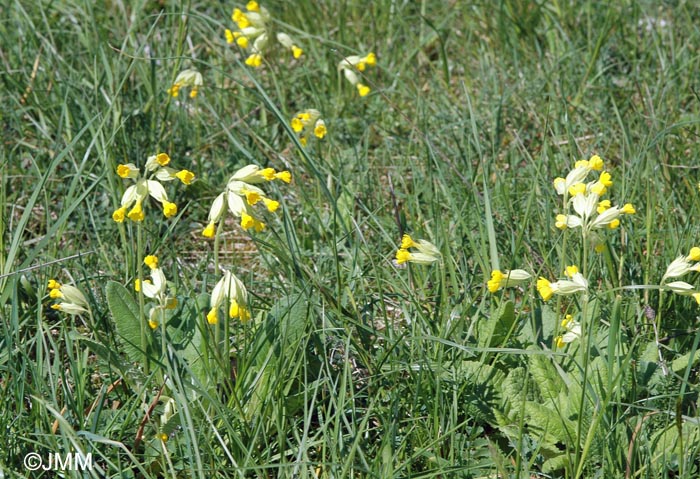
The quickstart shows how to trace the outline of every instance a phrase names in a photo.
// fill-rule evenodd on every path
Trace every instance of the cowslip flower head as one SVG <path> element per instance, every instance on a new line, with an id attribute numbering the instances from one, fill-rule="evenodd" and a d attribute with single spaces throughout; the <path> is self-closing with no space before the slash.
<path id="1" fill-rule="evenodd" d="M 179 90 L 184 87 L 190 88 L 189 98 L 195 99 L 200 88 L 203 84 L 203 79 L 201 74 L 197 70 L 191 69 L 187 69 L 178 74 L 173 84 L 166 92 L 175 99 L 179 96 Z"/>
<path id="2" fill-rule="evenodd" d="M 246 65 L 256 68 L 262 65 L 265 54 L 273 42 L 269 40 L 274 39 L 281 46 L 290 51 L 294 59 L 299 59 L 304 53 L 303 49 L 293 37 L 286 33 L 280 31 L 274 35 L 270 26 L 272 18 L 268 10 L 255 1 L 249 1 L 246 6 L 246 11 L 235 8 L 230 18 L 236 23 L 237 30 L 226 29 L 224 33 L 227 44 L 235 43 L 239 47 L 250 52 L 245 61 Z"/>
<path id="3" fill-rule="evenodd" d="M 518 286 L 528 281 L 532 276 L 526 270 L 519 269 L 507 271 L 493 270 L 491 273 L 491 277 L 487 284 L 487 289 L 493 294 L 503 288 Z"/>
<path id="4" fill-rule="evenodd" d="M 578 270 L 575 266 L 569 266 L 566 270 L 567 277 L 571 279 L 565 280 L 559 280 L 555 282 L 550 282 L 547 278 L 541 277 L 537 280 L 536 287 L 538 292 L 544 301 L 548 301 L 554 294 L 563 295 L 569 295 L 588 290 L 588 282 Z"/>
<path id="5" fill-rule="evenodd" d="M 688 255 L 682 255 L 673 260 L 668 266 L 665 273 L 662 278 L 661 283 L 662 284 L 669 278 L 675 278 L 683 276 L 692 271 L 696 272 L 700 271 L 700 263 L 696 262 L 700 259 L 700 247 L 692 247 L 690 250 Z"/>
<path id="6" fill-rule="evenodd" d="M 286 183 L 291 182 L 291 174 L 287 171 L 278 172 L 272 168 L 261 169 L 256 165 L 247 165 L 239 170 L 230 177 L 225 191 L 217 196 L 213 202 L 209 212 L 207 225 L 202 232 L 203 237 L 210 238 L 215 237 L 216 225 L 220 223 L 227 206 L 231 214 L 235 217 L 240 218 L 240 225 L 245 230 L 253 229 L 259 233 L 265 228 L 265 224 L 257 217 L 253 207 L 257 205 L 263 205 L 268 212 L 273 213 L 279 208 L 280 203 L 268 197 L 264 191 L 257 184 L 278 179 Z"/>
<path id="7" fill-rule="evenodd" d="M 168 218 L 175 216 L 178 210 L 177 205 L 170 201 L 162 183 L 172 181 L 176 179 L 180 180 L 183 184 L 188 185 L 194 180 L 194 173 L 187 170 L 177 170 L 167 166 L 172 161 L 166 152 L 148 157 L 145 167 L 146 176 L 142 176 L 140 171 L 133 163 L 121 164 L 117 167 L 117 173 L 122 179 L 133 179 L 136 183 L 126 188 L 120 201 L 120 207 L 112 213 L 112 217 L 115 222 L 121 223 L 127 218 L 135 222 L 141 222 L 146 218 L 143 209 L 144 199 L 150 197 L 162 204 L 164 216 Z"/>
<path id="8" fill-rule="evenodd" d="M 565 345 L 574 341 L 581 338 L 581 326 L 579 322 L 573 319 L 572 315 L 566 315 L 563 321 L 562 319 L 561 325 L 566 331 L 563 335 L 557 336 L 554 341 L 557 347 L 560 348 L 564 347 Z"/>
<path id="9" fill-rule="evenodd" d="M 247 322 L 251 317 L 248 305 L 248 294 L 244 285 L 234 274 L 229 271 L 224 271 L 224 275 L 217 283 L 214 287 L 210 299 L 210 309 L 207 315 L 207 322 L 212 325 L 218 324 L 218 310 L 224 303 L 228 299 L 228 314 L 231 319 L 239 318 L 242 322 Z"/>
<path id="10" fill-rule="evenodd" d="M 636 210 L 631 203 L 627 203 L 623 206 L 613 206 L 609 200 L 600 200 L 600 196 L 605 193 L 612 184 L 611 176 L 606 170 L 601 173 L 598 180 L 587 184 L 583 183 L 587 174 L 595 169 L 590 165 L 600 167 L 602 160 L 598 159 L 591 160 L 581 160 L 569 174 L 566 179 L 558 178 L 554 180 L 554 186 L 559 194 L 569 193 L 569 198 L 564 208 L 572 207 L 575 214 L 558 214 L 555 219 L 555 227 L 562 230 L 569 228 L 582 227 L 587 234 L 596 229 L 605 228 L 614 229 L 620 226 L 620 215 L 631 215 L 636 214 Z"/>
<path id="11" fill-rule="evenodd" d="M 50 308 L 72 315 L 76 315 L 88 312 L 89 306 L 84 294 L 76 287 L 68 285 L 63 285 L 54 279 L 52 279 L 48 282 L 49 296 L 52 299 L 60 299 L 60 302 L 52 304 Z"/>
<path id="12" fill-rule="evenodd" d="M 395 255 L 396 264 L 401 265 L 407 262 L 428 265 L 440 260 L 441 255 L 438 249 L 433 243 L 423 240 L 414 241 L 409 235 L 405 234 L 402 238 L 400 246 Z M 409 248 L 415 249 L 418 251 L 409 251 Z"/>
<path id="13" fill-rule="evenodd" d="M 364 56 L 352 55 L 345 58 L 338 63 L 338 70 L 343 72 L 343 74 L 350 83 L 355 86 L 360 97 L 366 96 L 371 92 L 370 87 L 361 82 L 360 76 L 357 72 L 364 72 L 368 66 L 376 66 L 376 55 L 371 52 Z"/>
<path id="14" fill-rule="evenodd" d="M 307 109 L 296 114 L 290 123 L 291 127 L 298 135 L 301 144 L 305 146 L 312 135 L 319 139 L 323 139 L 327 133 L 327 130 L 325 122 L 321 117 L 321 113 L 317 110 L 313 109 Z"/>
<path id="15" fill-rule="evenodd" d="M 146 299 L 153 300 L 157 303 L 151 306 L 148 317 L 148 324 L 151 329 L 155 330 L 159 325 L 165 321 L 165 310 L 177 307 L 177 300 L 167 295 L 167 281 L 164 272 L 158 265 L 159 261 L 157 256 L 153 255 L 148 255 L 144 258 L 143 263 L 150 268 L 150 278 L 141 281 L 137 278 L 134 283 L 134 290 L 143 294 Z"/>

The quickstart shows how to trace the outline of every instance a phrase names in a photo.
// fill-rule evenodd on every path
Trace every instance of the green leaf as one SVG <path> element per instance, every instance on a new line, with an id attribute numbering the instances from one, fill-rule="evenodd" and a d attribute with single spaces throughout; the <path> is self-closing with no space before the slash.
<path id="1" fill-rule="evenodd" d="M 132 362 L 141 362 L 144 354 L 141 347 L 141 325 L 139 319 L 139 306 L 128 290 L 121 284 L 113 281 L 109 281 L 106 287 L 106 294 L 109 310 L 114 320 L 117 332 L 117 336 L 122 346 L 124 351 Z"/>
<path id="2" fill-rule="evenodd" d="M 501 346 L 506 340 L 513 327 L 515 320 L 514 304 L 510 300 L 502 303 L 495 313 L 485 320 L 480 322 L 478 328 L 478 341 L 480 347 L 494 347 Z"/>
<path id="3" fill-rule="evenodd" d="M 528 357 L 529 371 L 534 381 L 537 385 L 542 396 L 546 400 L 554 399 L 558 396 L 564 385 L 563 381 L 557 373 L 549 358 L 542 355 L 532 355 Z"/>

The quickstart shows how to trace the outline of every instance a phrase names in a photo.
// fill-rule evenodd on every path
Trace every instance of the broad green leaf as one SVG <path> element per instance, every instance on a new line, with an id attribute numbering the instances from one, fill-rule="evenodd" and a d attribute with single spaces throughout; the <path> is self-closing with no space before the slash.
<path id="1" fill-rule="evenodd" d="M 113 281 L 109 281 L 106 287 L 106 294 L 109 310 L 114 320 L 119 340 L 122 345 L 124 351 L 132 362 L 141 362 L 143 358 L 143 352 L 141 346 L 141 326 L 139 320 L 139 306 L 129 291 L 121 284 Z"/>

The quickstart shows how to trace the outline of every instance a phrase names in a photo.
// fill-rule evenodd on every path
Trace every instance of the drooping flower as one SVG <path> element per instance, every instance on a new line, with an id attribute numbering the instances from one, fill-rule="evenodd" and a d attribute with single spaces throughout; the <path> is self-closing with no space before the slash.
<path id="1" fill-rule="evenodd" d="M 541 277 L 537 280 L 536 287 L 538 292 L 544 301 L 548 301 L 554 294 L 563 295 L 568 295 L 588 290 L 588 282 L 578 270 L 577 266 L 570 266 L 566 268 L 566 275 L 571 279 L 565 280 L 559 280 L 555 282 L 550 282 L 547 278 Z"/>
<path id="2" fill-rule="evenodd" d="M 279 32 L 274 35 L 270 26 L 272 19 L 269 11 L 255 1 L 249 1 L 246 6 L 246 11 L 235 8 L 231 17 L 238 29 L 234 31 L 225 29 L 225 39 L 228 44 L 235 44 L 242 49 L 250 51 L 245 61 L 246 65 L 256 68 L 262 65 L 264 55 L 270 44 L 270 39 L 274 38 L 282 47 L 290 51 L 294 59 L 300 58 L 304 51 L 295 40 L 287 33 Z"/>
<path id="3" fill-rule="evenodd" d="M 351 84 L 355 86 L 358 92 L 359 96 L 363 97 L 368 95 L 371 92 L 370 87 L 362 83 L 359 73 L 364 72 L 367 66 L 376 66 L 376 55 L 371 52 L 363 57 L 356 55 L 349 56 L 340 61 L 338 65 L 338 70 L 343 72 L 344 76 Z"/>
<path id="4" fill-rule="evenodd" d="M 503 288 L 517 286 L 526 282 L 532 277 L 526 270 L 518 269 L 507 271 L 493 270 L 491 273 L 491 277 L 487 284 L 487 289 L 493 294 Z"/>
<path id="5" fill-rule="evenodd" d="M 159 153 L 148 158 L 145 167 L 145 171 L 148 176 L 142 176 L 140 171 L 133 163 L 121 164 L 117 167 L 117 173 L 121 178 L 135 180 L 135 184 L 127 187 L 122 196 L 119 208 L 113 212 L 112 217 L 115 222 L 121 223 L 127 218 L 135 222 L 141 222 L 146 218 L 143 209 L 143 203 L 149 196 L 162 204 L 164 216 L 169 218 L 177 214 L 178 209 L 176 203 L 170 202 L 162 182 L 168 182 L 177 179 L 187 186 L 194 180 L 194 173 L 187 170 L 177 170 L 167 166 L 171 160 L 167 153 Z"/>
<path id="6" fill-rule="evenodd" d="M 399 265 L 410 262 L 427 265 L 440 260 L 441 255 L 438 249 L 433 243 L 423 240 L 414 241 L 409 235 L 405 234 L 402 238 L 400 247 L 396 252 L 395 257 L 396 263 Z M 417 251 L 409 252 L 409 248 L 417 249 Z"/>
<path id="7" fill-rule="evenodd" d="M 187 69 L 178 74 L 172 86 L 166 92 L 175 99 L 179 96 L 179 90 L 184 87 L 189 87 L 190 89 L 189 97 L 193 99 L 197 96 L 200 88 L 203 84 L 203 79 L 201 74 L 197 71 L 193 69 Z"/>
<path id="8" fill-rule="evenodd" d="M 319 111 L 314 109 L 307 109 L 296 114 L 290 123 L 292 128 L 299 136 L 300 143 L 305 146 L 312 135 L 319 139 L 323 139 L 327 133 L 326 122 L 322 119 Z"/>
<path id="9" fill-rule="evenodd" d="M 567 344 L 581 338 L 581 326 L 579 322 L 573 319 L 572 315 L 566 315 L 563 321 L 562 319 L 561 326 L 567 331 L 562 335 L 555 337 L 555 343 L 558 348 L 562 348 Z"/>
<path id="10" fill-rule="evenodd" d="M 592 230 L 603 228 L 613 229 L 620 226 L 620 215 L 631 215 L 637 213 L 634 207 L 630 202 L 621 207 L 612 205 L 610 201 L 600 199 L 613 184 L 611 174 L 603 170 L 603 161 L 595 154 L 590 160 L 581 160 L 577 162 L 566 178 L 555 178 L 554 183 L 555 189 L 559 195 L 569 194 L 565 209 L 573 208 L 575 214 L 557 214 L 554 225 L 559 229 L 583 227 L 585 234 L 590 234 Z M 586 178 L 591 171 L 602 171 L 596 181 L 585 183 Z"/>
<path id="11" fill-rule="evenodd" d="M 62 301 L 50 305 L 52 309 L 64 312 L 71 315 L 78 315 L 89 311 L 89 305 L 83 293 L 76 287 L 68 285 L 63 285 L 54 279 L 48 281 L 49 297 L 52 299 L 59 299 Z"/>
<path id="12" fill-rule="evenodd" d="M 278 172 L 272 168 L 261 169 L 256 165 L 249 165 L 240 169 L 230 177 L 225 191 L 216 197 L 209 212 L 207 225 L 202 232 L 203 236 L 207 238 L 215 237 L 216 226 L 222 219 L 227 206 L 231 214 L 240 219 L 240 225 L 245 230 L 254 229 L 259 232 L 265 228 L 265 224 L 257 217 L 253 207 L 258 204 L 264 205 L 268 212 L 274 213 L 280 206 L 279 202 L 268 197 L 264 191 L 257 184 L 278 179 L 287 183 L 291 182 L 291 174 L 287 171 Z"/>
<path id="13" fill-rule="evenodd" d="M 207 320 L 209 324 L 213 325 L 218 323 L 218 312 L 225 300 L 228 300 L 228 314 L 231 319 L 237 318 L 246 323 L 251 318 L 248 302 L 248 294 L 244 285 L 234 274 L 229 271 L 224 271 L 224 275 L 213 288 L 210 300 L 210 309 L 207 315 Z"/>

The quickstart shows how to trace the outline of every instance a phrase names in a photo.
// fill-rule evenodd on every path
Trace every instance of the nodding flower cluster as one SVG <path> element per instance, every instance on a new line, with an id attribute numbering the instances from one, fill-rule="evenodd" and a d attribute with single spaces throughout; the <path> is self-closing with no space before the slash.
<path id="1" fill-rule="evenodd" d="M 251 51 L 245 61 L 246 65 L 253 67 L 259 67 L 262 63 L 264 53 L 270 46 L 270 40 L 273 36 L 280 45 L 292 53 L 293 58 L 298 59 L 303 54 L 303 50 L 290 35 L 280 32 L 274 35 L 271 29 L 271 17 L 269 11 L 254 1 L 249 1 L 246 6 L 246 11 L 235 8 L 232 14 L 232 20 L 236 23 L 238 30 L 234 31 L 226 28 L 225 35 L 228 44 L 236 43 L 240 48 Z"/>
<path id="2" fill-rule="evenodd" d="M 52 304 L 50 308 L 72 315 L 76 315 L 88 312 L 89 306 L 84 294 L 76 287 L 68 285 L 63 285 L 54 279 L 48 281 L 49 297 L 52 299 L 58 299 L 60 302 Z"/>
<path id="3" fill-rule="evenodd" d="M 148 176 L 141 176 L 140 169 L 132 163 L 120 164 L 117 168 L 117 173 L 121 178 L 135 180 L 135 184 L 128 187 L 122 196 L 119 208 L 113 212 L 112 217 L 115 222 L 121 223 L 127 218 L 136 222 L 144 221 L 143 201 L 149 196 L 162 204 L 164 217 L 169 218 L 177 214 L 177 205 L 169 201 L 168 196 L 161 182 L 167 182 L 177 179 L 187 186 L 194 180 L 194 173 L 187 170 L 176 170 L 167 166 L 171 161 L 169 155 L 165 153 L 159 153 L 148 158 L 145 167 L 145 171 Z"/>
<path id="4" fill-rule="evenodd" d="M 560 214 L 556 216 L 555 227 L 562 229 L 582 227 L 585 235 L 596 229 L 605 228 L 614 229 L 620 226 L 620 216 L 625 214 L 630 215 L 637 213 L 632 203 L 627 203 L 622 206 L 612 206 L 610 200 L 601 200 L 613 183 L 611 173 L 603 171 L 604 165 L 603 161 L 598 155 L 594 155 L 588 160 L 581 160 L 575 163 L 574 168 L 567 174 L 566 178 L 556 178 L 553 183 L 558 194 L 564 197 L 566 211 L 572 206 L 575 214 Z M 587 177 L 592 171 L 600 171 L 598 179 L 584 184 Z M 593 242 L 599 252 L 603 246 L 598 242 Z"/>
<path id="5" fill-rule="evenodd" d="M 135 291 L 142 292 L 145 297 L 154 300 L 158 303 L 150 308 L 148 324 L 151 329 L 156 329 L 160 324 L 164 323 L 166 310 L 177 308 L 177 302 L 176 298 L 167 296 L 167 282 L 163 270 L 158 267 L 158 258 L 154 255 L 147 255 L 142 262 L 147 265 L 151 271 L 151 278 L 143 281 L 136 279 L 134 286 Z"/>
<path id="6" fill-rule="evenodd" d="M 187 69 L 178 74 L 172 86 L 166 92 L 175 99 L 179 96 L 179 90 L 184 87 L 189 87 L 190 89 L 189 97 L 193 99 L 198 95 L 199 88 L 203 85 L 202 75 L 198 71 L 191 69 Z"/>
<path id="7" fill-rule="evenodd" d="M 218 323 L 218 315 L 219 307 L 223 305 L 226 299 L 228 301 L 228 307 L 229 317 L 233 319 L 237 318 L 246 323 L 251 317 L 248 305 L 248 294 L 244 285 L 234 274 L 229 271 L 224 271 L 224 275 L 215 285 L 210 298 L 210 310 L 207 315 L 207 320 L 209 324 L 214 325 Z"/>
<path id="8" fill-rule="evenodd" d="M 408 262 L 420 264 L 430 264 L 440 260 L 441 255 L 438 249 L 433 243 L 423 240 L 414 241 L 408 234 L 404 234 L 402 238 L 401 244 L 395 255 L 396 264 L 401 265 Z M 409 251 L 409 249 L 414 249 L 418 251 Z"/>
<path id="9" fill-rule="evenodd" d="M 326 122 L 322 119 L 319 111 L 314 109 L 307 109 L 296 114 L 291 121 L 291 126 L 295 133 L 299 134 L 299 140 L 302 145 L 306 146 L 308 139 L 312 135 L 319 139 L 323 139 L 327 133 Z"/>
<path id="10" fill-rule="evenodd" d="M 669 290 L 677 294 L 691 296 L 700 304 L 700 292 L 692 285 L 684 281 L 677 281 L 667 282 L 668 279 L 681 277 L 691 272 L 700 272 L 700 247 L 692 247 L 687 255 L 682 255 L 678 257 L 670 263 L 661 281 L 661 285 L 663 289 Z"/>
<path id="11" fill-rule="evenodd" d="M 344 76 L 351 84 L 355 86 L 358 91 L 360 97 L 366 96 L 371 92 L 370 87 L 362 83 L 358 74 L 364 72 L 367 66 L 376 66 L 376 57 L 374 53 L 370 52 L 365 56 L 361 57 L 356 55 L 352 55 L 345 58 L 338 64 L 338 70 L 343 72 Z"/>
<path id="12" fill-rule="evenodd" d="M 225 191 L 216 197 L 209 211 L 208 222 L 202 233 L 203 237 L 210 238 L 215 237 L 216 225 L 222 221 L 226 203 L 230 212 L 236 217 L 240 218 L 240 225 L 245 230 L 252 228 L 259 232 L 265 228 L 265 224 L 256 217 L 252 207 L 259 203 L 263 203 L 269 212 L 275 212 L 279 206 L 279 202 L 268 198 L 263 190 L 256 185 L 265 182 L 276 180 L 280 180 L 286 183 L 291 183 L 291 173 L 287 171 L 278 172 L 272 168 L 266 168 L 262 169 L 255 165 L 249 165 L 242 168 L 232 175 L 227 184 Z"/>

